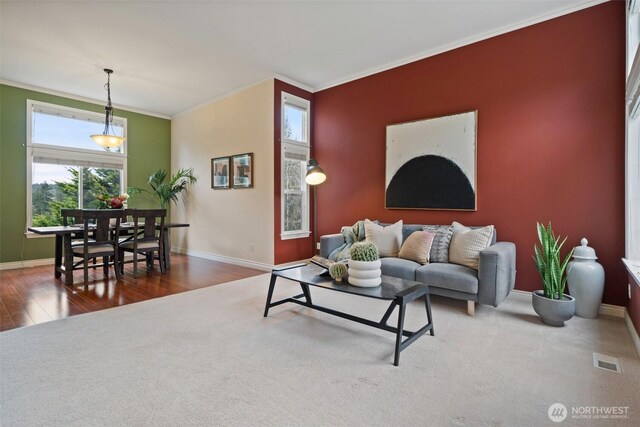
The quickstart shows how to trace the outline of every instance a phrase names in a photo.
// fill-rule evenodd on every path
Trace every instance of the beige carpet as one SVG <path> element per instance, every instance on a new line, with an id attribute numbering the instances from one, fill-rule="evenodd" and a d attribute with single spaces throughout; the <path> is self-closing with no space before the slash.
<path id="1" fill-rule="evenodd" d="M 622 320 L 604 317 L 597 320 L 574 318 L 562 329 L 542 325 L 531 308 L 530 297 L 513 294 L 497 309 L 479 306 L 475 317 L 466 316 L 464 302 L 433 298 L 435 337 L 424 336 L 402 353 L 399 367 L 392 366 L 393 335 L 289 303 L 275 308 L 266 320 L 262 315 L 268 283 L 268 275 L 0 333 L 1 426 L 62 426 L 125 425 L 194 426 L 409 425 L 490 425 L 521 426 L 554 425 L 546 415 L 550 405 L 557 402 L 569 407 L 629 406 L 627 420 L 568 419 L 560 425 L 639 425 L 640 362 Z M 315 302 L 378 319 L 387 307 L 378 301 L 312 288 Z M 620 357 L 624 374 L 617 374 L 592 367 L 592 351 Z M 408 307 L 407 324 L 414 327 L 423 321 L 424 307 L 417 305 Z M 288 296 L 300 288 L 281 279 L 276 288 L 277 296 Z"/>

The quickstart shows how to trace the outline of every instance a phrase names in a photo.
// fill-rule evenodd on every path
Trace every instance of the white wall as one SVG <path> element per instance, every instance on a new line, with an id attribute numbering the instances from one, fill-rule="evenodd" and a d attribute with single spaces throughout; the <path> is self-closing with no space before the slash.
<path id="1" fill-rule="evenodd" d="M 171 162 L 173 172 L 182 167 L 193 167 L 198 183 L 189 190 L 184 202 L 172 207 L 171 218 L 173 222 L 189 222 L 190 228 L 172 230 L 172 246 L 175 250 L 207 257 L 227 257 L 238 260 L 270 265 L 274 262 L 274 81 L 271 79 L 201 108 L 172 119 Z M 244 153 L 254 152 L 254 187 L 249 189 L 212 190 L 211 185 L 211 158 Z"/>

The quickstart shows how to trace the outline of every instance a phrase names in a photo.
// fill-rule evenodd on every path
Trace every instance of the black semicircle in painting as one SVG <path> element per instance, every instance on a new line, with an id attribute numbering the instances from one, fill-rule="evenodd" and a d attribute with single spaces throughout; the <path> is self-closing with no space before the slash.
<path id="1" fill-rule="evenodd" d="M 457 164 L 451 160 L 444 157 L 433 155 L 425 155 L 411 159 L 406 163 L 395 173 L 386 191 L 386 208 L 393 208 L 467 209 L 475 210 L 475 193 L 467 177 Z"/>

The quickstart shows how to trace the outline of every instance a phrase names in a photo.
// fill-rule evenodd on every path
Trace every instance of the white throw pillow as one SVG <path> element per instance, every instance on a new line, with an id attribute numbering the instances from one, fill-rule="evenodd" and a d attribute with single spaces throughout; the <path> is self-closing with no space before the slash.
<path id="1" fill-rule="evenodd" d="M 454 221 L 452 225 L 454 231 L 449 248 L 449 262 L 469 267 L 478 270 L 480 252 L 490 246 L 495 227 L 491 225 L 481 228 L 475 229 L 471 229 L 459 223 Z"/>
<path id="2" fill-rule="evenodd" d="M 379 252 L 381 257 L 397 257 L 401 247 L 402 241 L 402 235 L 403 221 L 401 220 L 391 225 L 384 227 L 366 219 L 364 224 L 366 240 L 375 244 Z"/>

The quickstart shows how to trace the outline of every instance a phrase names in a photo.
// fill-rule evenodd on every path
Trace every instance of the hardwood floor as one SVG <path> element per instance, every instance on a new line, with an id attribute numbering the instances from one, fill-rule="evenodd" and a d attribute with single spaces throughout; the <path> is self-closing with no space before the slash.
<path id="1" fill-rule="evenodd" d="M 65 286 L 61 280 L 54 278 L 53 266 L 48 266 L 0 271 L 0 332 L 16 328 L 128 304 L 250 277 L 265 273 L 264 271 L 183 255 L 171 254 L 171 269 L 164 275 L 160 273 L 157 262 L 154 271 L 147 271 L 143 262 L 139 264 L 137 277 L 133 277 L 132 264 L 127 265 L 122 280 L 116 282 L 114 271 L 110 269 L 108 277 L 104 277 L 101 269 L 90 270 L 88 286 L 83 284 L 83 270 L 74 271 L 74 286 Z"/>

